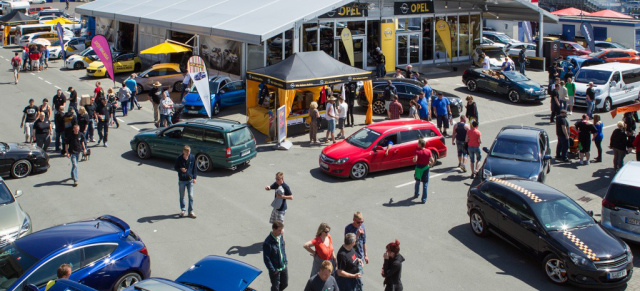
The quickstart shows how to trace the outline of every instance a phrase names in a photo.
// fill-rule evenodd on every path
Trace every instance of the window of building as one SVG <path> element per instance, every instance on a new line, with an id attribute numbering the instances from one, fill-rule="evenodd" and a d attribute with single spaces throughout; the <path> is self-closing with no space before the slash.
<path id="1" fill-rule="evenodd" d="M 283 34 L 279 34 L 273 37 L 272 37 L 267 40 L 267 65 L 273 65 L 283 60 L 282 48 L 283 38 Z"/>
<path id="2" fill-rule="evenodd" d="M 423 61 L 429 60 L 433 60 L 434 56 L 433 43 L 434 32 L 433 27 L 433 17 L 425 17 L 422 21 L 422 57 Z"/>
<path id="3" fill-rule="evenodd" d="M 320 49 L 324 51 L 329 55 L 333 57 L 334 55 L 334 22 L 326 22 L 324 23 L 320 23 L 321 30 L 320 31 Z"/>
<path id="4" fill-rule="evenodd" d="M 247 48 L 247 70 L 250 70 L 258 68 L 264 67 L 264 46 L 260 45 L 257 45 L 249 44 Z"/>
<path id="5" fill-rule="evenodd" d="M 459 25 L 458 38 L 459 44 L 458 49 L 460 57 L 468 57 L 470 54 L 470 35 L 471 37 L 470 30 L 470 17 L 465 14 L 459 16 Z"/>
<path id="6" fill-rule="evenodd" d="M 480 41 L 482 37 L 480 29 L 481 25 L 481 22 L 480 15 L 471 15 L 470 18 L 470 23 L 471 29 L 470 29 L 472 44 L 471 50 L 474 50 L 477 45 L 479 45 Z"/>
<path id="7" fill-rule="evenodd" d="M 368 21 L 367 26 L 367 57 L 367 67 L 375 67 L 376 65 L 373 56 L 376 52 L 376 48 L 380 46 L 380 21 Z"/>
<path id="8" fill-rule="evenodd" d="M 301 51 L 318 51 L 318 32 L 319 28 L 318 23 L 307 23 L 302 25 L 302 40 Z"/>

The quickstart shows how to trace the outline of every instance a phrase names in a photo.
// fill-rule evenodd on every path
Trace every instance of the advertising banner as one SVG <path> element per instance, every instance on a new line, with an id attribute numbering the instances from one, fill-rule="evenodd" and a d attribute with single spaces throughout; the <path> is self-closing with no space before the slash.
<path id="1" fill-rule="evenodd" d="M 284 105 L 277 109 L 277 113 L 278 135 L 278 142 L 283 143 L 286 138 L 287 123 L 286 112 L 286 106 Z"/>
<path id="2" fill-rule="evenodd" d="M 388 23 L 381 23 L 381 50 L 386 59 L 385 68 L 387 72 L 395 72 L 395 23 L 390 22 Z"/>
<path id="3" fill-rule="evenodd" d="M 188 61 L 187 70 L 188 68 L 188 73 L 195 86 L 202 101 L 208 116 L 211 118 L 211 103 L 210 90 L 209 85 L 207 68 L 204 61 L 201 57 L 197 56 L 192 56 Z"/>
<path id="4" fill-rule="evenodd" d="M 590 49 L 593 53 L 594 52 L 596 51 L 594 38 L 593 33 L 593 28 L 590 23 L 586 22 L 582 22 L 580 26 L 581 33 L 585 39 L 588 45 L 589 51 Z"/>
<path id="5" fill-rule="evenodd" d="M 242 43 L 240 42 L 209 36 L 200 36 L 200 55 L 209 69 L 215 71 L 228 73 L 236 76 L 240 78 L 241 71 L 242 47 Z"/>
<path id="6" fill-rule="evenodd" d="M 452 51 L 451 36 L 449 24 L 446 21 L 442 20 L 438 20 L 436 23 L 436 30 L 445 47 L 446 52 L 450 59 L 451 61 L 452 59 Z"/>
<path id="7" fill-rule="evenodd" d="M 58 36 L 59 41 L 60 43 L 61 49 L 63 56 L 63 60 L 67 59 L 66 58 L 66 52 L 64 48 L 64 44 L 63 39 L 64 31 L 62 26 L 60 22 L 58 22 L 56 28 Z"/>
<path id="8" fill-rule="evenodd" d="M 106 38 L 102 35 L 95 35 L 91 41 L 91 45 L 97 56 L 104 65 L 110 77 L 115 83 L 112 59 L 112 55 L 111 50 Z"/>
<path id="9" fill-rule="evenodd" d="M 354 66 L 354 55 L 353 42 L 352 35 L 349 29 L 348 28 L 344 28 L 341 32 L 341 39 L 345 48 L 347 55 L 349 59 L 351 67 L 352 66 Z"/>
<path id="10" fill-rule="evenodd" d="M 416 2 L 394 2 L 394 15 L 406 15 L 417 14 L 434 13 L 434 1 L 418 1 Z"/>
<path id="11" fill-rule="evenodd" d="M 534 42 L 532 35 L 532 31 L 531 24 L 529 21 L 524 21 L 522 24 L 523 31 L 525 39 L 525 42 Z"/>

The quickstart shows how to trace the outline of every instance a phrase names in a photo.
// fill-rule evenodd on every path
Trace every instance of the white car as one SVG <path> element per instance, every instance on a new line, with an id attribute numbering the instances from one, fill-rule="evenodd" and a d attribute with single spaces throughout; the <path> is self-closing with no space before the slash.
<path id="1" fill-rule="evenodd" d="M 46 0 L 29 0 L 29 3 L 34 4 L 42 4 L 46 3 Z"/>
<path id="2" fill-rule="evenodd" d="M 509 44 L 505 49 L 506 53 L 510 56 L 514 56 L 514 55 L 518 56 L 520 52 L 524 47 L 525 49 L 525 56 L 530 57 L 535 57 L 536 55 L 536 45 L 528 43 L 524 43 L 520 42 L 521 43 Z"/>
<path id="3" fill-rule="evenodd" d="M 495 42 L 485 37 L 480 38 L 482 39 L 475 39 L 474 42 L 475 46 L 479 47 L 494 46 L 504 48 L 507 46 L 504 44 Z"/>
<path id="4" fill-rule="evenodd" d="M 490 61 L 490 65 L 492 69 L 500 69 L 504 61 L 511 60 L 506 54 L 502 48 L 498 47 L 492 47 L 486 46 L 488 47 L 478 47 L 473 51 L 472 56 L 473 64 L 478 67 L 483 67 L 482 61 L 480 58 L 481 53 L 485 53 L 487 57 L 489 57 Z"/>
<path id="5" fill-rule="evenodd" d="M 83 51 L 78 54 L 75 54 L 69 57 L 65 61 L 65 67 L 68 69 L 74 69 L 76 70 L 85 68 L 89 66 L 94 60 L 89 58 L 96 55 L 93 48 L 89 47 Z"/>

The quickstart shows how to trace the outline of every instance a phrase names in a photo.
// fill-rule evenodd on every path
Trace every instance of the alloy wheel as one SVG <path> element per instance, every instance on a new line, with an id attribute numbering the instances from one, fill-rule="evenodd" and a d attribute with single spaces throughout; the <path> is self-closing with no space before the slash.
<path id="1" fill-rule="evenodd" d="M 546 273 L 550 280 L 551 280 L 555 283 L 565 283 L 568 279 L 564 265 L 564 264 L 559 258 L 553 257 L 545 261 L 545 269 Z"/>

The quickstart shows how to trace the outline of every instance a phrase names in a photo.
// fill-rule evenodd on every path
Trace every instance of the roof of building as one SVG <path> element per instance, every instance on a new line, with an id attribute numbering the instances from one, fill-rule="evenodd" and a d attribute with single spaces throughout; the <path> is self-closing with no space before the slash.
<path id="1" fill-rule="evenodd" d="M 551 12 L 552 14 L 560 16 L 578 16 L 582 15 L 584 16 L 589 15 L 589 12 L 581 10 L 576 8 L 570 7 L 571 8 L 567 8 L 559 10 L 558 10 Z"/>
<path id="2" fill-rule="evenodd" d="M 633 19 L 633 17 L 625 14 L 610 10 L 607 9 L 599 11 L 588 14 L 588 16 L 597 17 L 603 17 L 620 18 Z"/>

